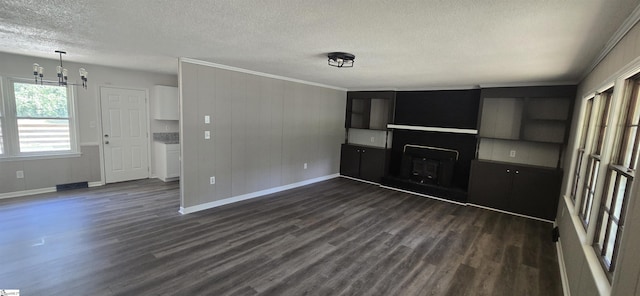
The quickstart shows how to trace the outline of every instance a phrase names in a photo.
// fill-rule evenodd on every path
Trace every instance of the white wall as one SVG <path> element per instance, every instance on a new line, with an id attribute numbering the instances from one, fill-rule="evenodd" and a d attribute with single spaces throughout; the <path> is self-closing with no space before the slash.
<path id="1" fill-rule="evenodd" d="M 60 184 L 88 181 L 99 181 L 103 179 L 100 167 L 100 153 L 102 136 L 100 123 L 99 94 L 100 86 L 143 89 L 147 89 L 152 96 L 152 86 L 156 84 L 177 86 L 177 75 L 153 73 L 86 64 L 81 65 L 65 62 L 64 66 L 70 70 L 70 80 L 77 78 L 77 68 L 84 67 L 89 73 L 89 86 L 86 90 L 79 88 L 75 91 L 78 110 L 79 139 L 81 147 L 82 157 L 64 158 L 40 160 L 0 161 L 0 193 L 4 193 L 47 188 Z M 32 79 L 31 65 L 36 62 L 45 68 L 45 78 L 53 79 L 55 75 L 55 67 L 60 63 L 58 61 L 4 53 L 0 53 L 0 76 Z M 151 131 L 178 131 L 178 123 L 168 123 L 166 128 L 164 123 L 151 120 Z M 16 179 L 15 170 L 24 170 L 25 179 Z M 52 58 L 56 57 L 52 51 Z"/>
<path id="2" fill-rule="evenodd" d="M 628 208 L 626 225 L 623 232 L 617 269 L 612 284 L 608 282 L 591 246 L 593 233 L 586 233 L 575 214 L 575 207 L 568 197 L 570 193 L 571 175 L 574 169 L 575 152 L 577 147 L 576 137 L 580 132 L 580 120 L 582 115 L 585 98 L 596 91 L 601 91 L 615 83 L 614 100 L 620 100 L 623 87 L 624 80 L 632 74 L 640 70 L 640 25 L 636 24 L 614 48 L 580 84 L 578 90 L 567 156 L 565 160 L 565 173 L 562 193 L 566 196 L 560 200 L 557 221 L 560 229 L 562 252 L 572 295 L 640 295 L 637 288 L 640 277 L 640 216 L 640 180 L 636 180 L 633 186 L 630 203 Z"/>
<path id="3" fill-rule="evenodd" d="M 214 202 L 339 173 L 340 145 L 344 140 L 344 127 L 346 99 L 346 92 L 327 88 L 222 69 L 197 63 L 181 61 L 180 81 L 182 122 L 181 127 L 182 167 L 181 184 L 183 208 L 202 208 Z M 204 115 L 211 115 L 211 124 L 204 124 Z M 206 130 L 211 131 L 211 140 L 203 139 Z M 216 185 L 210 185 L 210 176 L 216 176 Z M 302 168 L 304 163 L 308 165 L 307 169 Z"/>

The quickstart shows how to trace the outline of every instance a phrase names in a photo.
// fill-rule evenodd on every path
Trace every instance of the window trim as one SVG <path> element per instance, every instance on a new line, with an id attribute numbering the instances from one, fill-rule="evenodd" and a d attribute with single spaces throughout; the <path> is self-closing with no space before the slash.
<path id="1" fill-rule="evenodd" d="M 594 95 L 585 100 L 584 112 L 584 116 L 581 123 L 582 129 L 579 135 L 578 144 L 578 149 L 576 149 L 576 154 L 574 170 L 572 176 L 573 176 L 572 185 L 570 192 L 570 198 L 575 207 L 582 201 L 577 197 L 579 197 L 586 172 L 587 162 L 589 154 L 588 151 L 589 145 L 587 145 L 591 130 L 590 128 L 592 120 L 594 107 L 596 96 Z"/>
<path id="2" fill-rule="evenodd" d="M 599 214 L 597 205 L 602 192 L 600 185 L 603 172 L 603 165 L 606 166 L 603 162 L 603 157 L 607 148 L 606 139 L 612 128 L 611 123 L 613 103 L 613 98 L 614 86 L 596 94 L 592 111 L 596 108 L 595 118 L 591 118 L 589 130 L 590 137 L 585 145 L 585 150 L 589 149 L 587 156 L 587 165 L 586 169 L 580 190 L 577 195 L 580 199 L 579 206 L 577 214 L 585 231 L 588 231 L 593 222 L 593 218 L 597 218 Z M 597 165 L 597 169 L 592 168 Z"/>
<path id="3" fill-rule="evenodd" d="M 33 80 L 16 77 L 8 77 L 0 76 L 0 86 L 1 90 L 0 103 L 3 112 L 1 117 L 3 132 L 3 150 L 4 154 L 0 154 L 0 162 L 16 160 L 56 158 L 77 157 L 81 154 L 80 149 L 77 99 L 75 86 L 67 86 L 67 109 L 68 117 L 69 125 L 69 134 L 70 150 L 55 151 L 19 152 L 18 118 L 16 110 L 16 105 L 14 89 L 14 83 L 22 83 L 33 84 Z M 45 83 L 56 83 L 58 82 L 45 81 Z M 37 119 L 47 119 L 38 117 Z"/>

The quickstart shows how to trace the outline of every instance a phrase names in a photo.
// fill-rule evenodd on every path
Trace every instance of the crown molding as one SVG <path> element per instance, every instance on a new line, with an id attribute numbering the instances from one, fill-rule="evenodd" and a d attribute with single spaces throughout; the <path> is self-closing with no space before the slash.
<path id="1" fill-rule="evenodd" d="M 231 66 L 205 61 L 189 58 L 181 57 L 178 62 L 183 62 L 211 67 L 238 72 L 259 76 L 276 79 L 298 83 L 332 89 L 343 91 L 348 91 L 344 88 L 318 83 L 277 75 L 261 72 Z"/>
<path id="2" fill-rule="evenodd" d="M 633 11 L 625 20 L 615 33 L 612 36 L 601 51 L 600 53 L 592 62 L 580 78 L 579 80 L 583 81 L 597 66 L 613 49 L 624 37 L 640 20 L 640 3 Z"/>

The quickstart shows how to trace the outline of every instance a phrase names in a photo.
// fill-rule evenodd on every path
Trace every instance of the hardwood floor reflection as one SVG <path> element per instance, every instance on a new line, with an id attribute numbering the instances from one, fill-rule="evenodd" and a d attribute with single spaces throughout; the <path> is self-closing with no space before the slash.
<path id="1" fill-rule="evenodd" d="M 21 290 L 24 295 L 70 294 L 75 295 L 474 295 L 562 295 L 555 246 L 550 240 L 551 224 L 531 220 L 472 207 L 465 207 L 384 189 L 376 186 L 339 178 L 255 199 L 183 216 L 178 213 L 179 203 L 178 182 L 164 183 L 157 180 L 134 181 L 87 189 L 0 200 L 0 267 L 0 288 Z"/>

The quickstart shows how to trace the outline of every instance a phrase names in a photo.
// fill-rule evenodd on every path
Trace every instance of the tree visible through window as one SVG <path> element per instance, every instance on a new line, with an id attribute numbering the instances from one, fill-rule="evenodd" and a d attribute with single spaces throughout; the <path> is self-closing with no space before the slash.
<path id="1" fill-rule="evenodd" d="M 14 82 L 13 86 L 15 102 L 18 133 L 19 152 L 23 153 L 57 151 L 71 151 L 71 140 L 68 93 L 66 87 L 33 84 Z"/>

